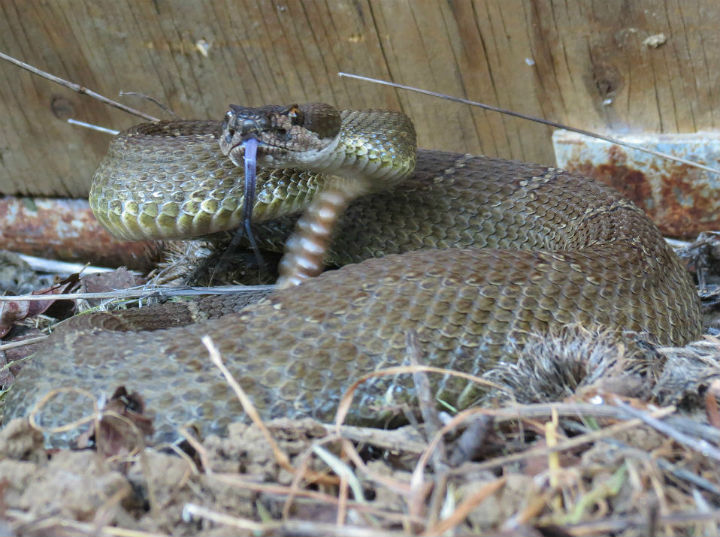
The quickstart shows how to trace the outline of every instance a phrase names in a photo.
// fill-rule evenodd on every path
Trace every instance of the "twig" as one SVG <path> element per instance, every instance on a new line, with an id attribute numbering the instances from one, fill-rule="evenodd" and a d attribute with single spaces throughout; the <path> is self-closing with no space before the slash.
<path id="1" fill-rule="evenodd" d="M 81 94 L 86 95 L 99 101 L 128 113 L 156 123 L 160 119 L 132 108 L 106 97 L 75 83 L 73 83 L 44 71 L 4 53 L 0 51 L 0 59 L 3 59 L 30 72 Z"/>
<path id="2" fill-rule="evenodd" d="M 338 76 L 379 84 L 448 100 L 481 108 L 487 110 L 554 127 L 578 133 L 583 135 L 626 147 L 662 158 L 704 170 L 716 174 L 720 174 L 720 170 L 709 166 L 654 150 L 616 138 L 603 135 L 575 127 L 568 126 L 557 122 L 532 116 L 471 100 L 422 89 L 406 85 L 375 78 L 343 72 L 339 72 Z"/>
<path id="3" fill-rule="evenodd" d="M 91 535 L 101 537 L 107 536 L 118 537 L 170 537 L 165 533 L 148 532 L 144 531 L 114 526 L 106 526 L 99 528 L 94 524 L 57 517 L 50 517 L 38 520 L 36 515 L 15 509 L 7 509 L 3 514 L 11 520 L 22 522 L 26 531 L 32 530 L 38 534 L 43 530 L 49 530 L 44 533 L 58 533 L 49 531 L 55 529 L 62 528 L 63 532 L 69 529 L 77 530 L 77 535 Z"/>
<path id="4" fill-rule="evenodd" d="M 139 92 L 131 91 L 125 91 L 121 90 L 119 93 L 119 96 L 129 96 L 140 97 L 140 98 L 151 102 L 157 106 L 167 114 L 177 118 L 177 114 L 166 105 L 156 98 Z"/>
<path id="5" fill-rule="evenodd" d="M 627 516 L 629 517 L 608 518 L 595 521 L 586 522 L 565 526 L 564 529 L 574 535 L 605 535 L 615 532 L 626 531 L 630 529 L 647 527 L 647 518 L 638 516 Z M 695 512 L 677 513 L 657 517 L 657 526 L 665 525 L 684 526 L 705 522 L 720 522 L 720 510 L 705 513 L 701 512 Z"/>
<path id="6" fill-rule="evenodd" d="M 251 400 L 224 364 L 219 351 L 209 335 L 205 335 L 201 339 L 209 354 L 210 359 L 215 366 L 220 370 L 229 386 L 232 388 L 242 405 L 245 412 L 251 420 L 260 430 L 267 443 L 271 448 L 279 465 L 291 472 L 294 470 L 287 455 L 280 449 L 266 425 L 265 425 Z"/>
<path id="7" fill-rule="evenodd" d="M 329 535 L 340 537 L 404 537 L 405 533 L 395 532 L 383 529 L 377 529 L 346 525 L 342 526 L 320 522 L 297 520 L 289 520 L 281 522 L 272 521 L 263 523 L 259 523 L 249 519 L 237 517 L 223 513 L 192 503 L 186 503 L 183 509 L 183 518 L 186 522 L 198 518 L 202 518 L 234 528 L 253 531 L 260 534 L 308 536 Z"/>
<path id="8" fill-rule="evenodd" d="M 200 339 L 208 352 L 211 362 L 219 369 L 229 386 L 233 391 L 240 402 L 246 415 L 259 430 L 270 447 L 278 465 L 293 474 L 297 471 L 292 465 L 288 456 L 280 447 L 264 422 L 252 401 L 225 365 L 219 350 L 209 335 L 205 335 Z M 316 472 L 310 471 L 306 477 L 311 480 L 326 481 L 326 476 Z"/>
<path id="9" fill-rule="evenodd" d="M 115 291 L 91 293 L 71 293 L 47 295 L 30 295 L 0 296 L 0 302 L 23 301 L 40 301 L 47 300 L 51 297 L 54 301 L 61 299 L 68 300 L 81 299 L 136 298 L 186 296 L 235 294 L 248 293 L 271 290 L 275 287 L 270 285 L 246 286 L 242 285 L 231 285 L 233 286 L 199 287 L 156 287 L 134 288 Z"/>
<path id="10" fill-rule="evenodd" d="M 548 453 L 564 451 L 586 444 L 590 443 L 602 438 L 609 437 L 622 431 L 636 427 L 643 422 L 639 419 L 632 419 L 627 421 L 623 421 L 596 431 L 575 437 L 561 442 L 552 448 L 548 446 L 532 448 L 522 452 L 491 459 L 475 465 L 474 470 L 478 471 L 493 468 L 534 457 L 545 457 Z M 472 408 L 462 412 L 454 417 L 439 433 L 444 434 L 455 428 L 469 416 L 476 414 L 492 413 L 480 408 Z M 420 465 L 426 465 L 431 452 L 440 439 L 438 434 L 430 443 L 416 465 L 415 472 L 419 471 Z M 654 412 L 655 416 L 664 417 L 674 412 L 675 407 L 663 407 Z M 558 408 L 558 415 L 567 415 Z M 627 419 L 627 416 L 621 416 L 617 419 Z"/>
<path id="11" fill-rule="evenodd" d="M 691 437 L 677 430 L 668 424 L 663 422 L 656 418 L 627 404 L 618 398 L 616 398 L 614 404 L 626 411 L 630 415 L 640 420 L 651 427 L 675 440 L 675 441 L 688 447 L 704 456 L 720 461 L 720 450 L 705 440 Z"/>
<path id="12" fill-rule="evenodd" d="M 260 523 L 247 519 L 240 518 L 215 511 L 193 503 L 186 503 L 183 508 L 182 517 L 185 522 L 190 522 L 195 518 L 203 518 L 223 525 L 254 532 L 262 532 L 266 530 L 270 527 L 278 527 L 277 523 L 266 524 Z"/>
<path id="13" fill-rule="evenodd" d="M 120 131 L 92 124 L 71 118 L 67 119 L 67 123 L 77 126 L 79 126 L 107 134 L 116 135 L 120 133 Z"/>
<path id="14" fill-rule="evenodd" d="M 30 345 L 46 340 L 50 336 L 44 335 L 39 336 L 19 341 L 16 341 L 4 344 L 0 344 L 0 351 L 5 351 L 14 348 Z M 11 364 L 7 364 L 0 368 L 0 372 L 2 371 Z"/>
<path id="15" fill-rule="evenodd" d="M 111 272 L 115 270 L 110 268 L 93 266 L 81 263 L 66 262 L 22 254 L 17 254 L 23 261 L 27 263 L 32 270 L 42 272 L 66 274 L 80 273 L 87 274 Z M 133 274 L 140 274 L 134 271 L 131 271 Z"/>
<path id="16" fill-rule="evenodd" d="M 475 508 L 505 485 L 508 477 L 501 477 L 485 484 L 476 491 L 464 499 L 448 518 L 444 519 L 423 533 L 424 536 L 437 536 L 442 535 L 450 530 L 455 529 L 462 523 Z"/>

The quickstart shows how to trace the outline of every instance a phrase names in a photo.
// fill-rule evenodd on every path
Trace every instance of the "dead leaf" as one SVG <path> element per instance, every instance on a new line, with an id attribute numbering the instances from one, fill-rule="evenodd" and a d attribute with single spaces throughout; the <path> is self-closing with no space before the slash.
<path id="1" fill-rule="evenodd" d="M 14 324 L 25 319 L 44 313 L 57 301 L 54 299 L 50 298 L 47 300 L 35 301 L 19 300 L 0 302 L 0 338 L 4 337 L 10 330 Z M 72 292 L 77 287 L 79 279 L 77 274 L 74 274 L 62 281 L 47 288 L 33 291 L 31 295 L 48 295 L 48 296 Z"/>
<path id="2" fill-rule="evenodd" d="M 145 414 L 145 404 L 143 398 L 136 392 L 129 393 L 123 385 L 116 389 L 103 411 L 99 424 L 99 440 L 95 424 L 85 433 L 78 438 L 77 446 L 80 450 L 94 445 L 99 453 L 106 458 L 114 456 L 122 456 L 142 448 L 144 444 L 144 439 L 153 433 L 152 418 Z"/>

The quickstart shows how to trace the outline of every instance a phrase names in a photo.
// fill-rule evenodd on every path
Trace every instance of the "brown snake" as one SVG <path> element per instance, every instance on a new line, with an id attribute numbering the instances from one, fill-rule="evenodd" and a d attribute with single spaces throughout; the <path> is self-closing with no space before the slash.
<path id="1" fill-rule="evenodd" d="M 333 263 L 353 263 L 292 288 L 281 290 L 239 312 L 182 327 L 132 333 L 109 330 L 124 322 L 107 314 L 78 321 L 74 331 L 55 334 L 49 346 L 30 362 L 7 397 L 5 417 L 24 415 L 44 393 L 57 386 L 75 386 L 110 395 L 119 384 L 140 392 L 155 415 L 159 436 L 171 436 L 178 425 L 192 420 L 209 432 L 220 431 L 231 421 L 242 418 L 239 404 L 209 359 L 200 338 L 208 333 L 222 352 L 223 359 L 264 417 L 307 416 L 330 420 L 343 390 L 362 374 L 406 361 L 406 335 L 415 331 L 424 363 L 479 375 L 533 332 L 542 333 L 575 322 L 589 328 L 644 332 L 660 344 L 681 345 L 700 335 L 699 303 L 690 276 L 643 212 L 612 189 L 587 178 L 532 164 L 418 149 L 414 175 L 388 192 L 374 193 L 353 203 L 341 220 L 330 250 Z M 206 233 L 216 224 L 236 227 L 240 217 L 242 172 L 224 157 L 218 147 L 219 125 L 214 122 L 175 122 L 136 127 L 116 137 L 94 181 L 114 184 L 121 194 L 96 193 L 91 202 L 99 217 L 119 235 L 138 238 L 151 228 L 165 234 Z M 307 171 L 275 170 L 259 176 L 256 216 L 272 218 L 309 200 L 323 178 Z M 412 378 L 387 376 L 365 382 L 349 416 L 355 422 L 379 421 L 382 407 L 413 401 Z M 478 393 L 467 381 L 447 376 L 431 375 L 436 396 L 461 408 L 473 403 Z M 342 112 L 344 136 L 382 138 L 382 112 Z M 89 408 L 60 401 L 44 410 L 46 423 L 75 418 Z M 353 130 L 353 117 L 363 124 L 363 132 Z M 122 229 L 113 220 L 132 222 Z"/>

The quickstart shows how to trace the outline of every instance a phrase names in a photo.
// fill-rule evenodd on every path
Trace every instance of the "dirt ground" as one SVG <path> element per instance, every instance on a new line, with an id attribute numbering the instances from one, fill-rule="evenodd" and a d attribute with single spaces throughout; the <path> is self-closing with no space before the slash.
<path id="1" fill-rule="evenodd" d="M 538 341 L 524 362 L 488 377 L 507 386 L 515 399 L 490 394 L 482 407 L 453 415 L 438 413 L 420 397 L 424 425 L 413 421 L 414 413 L 406 409 L 411 425 L 392 430 L 326 425 L 311 420 L 234 423 L 225 436 L 197 439 L 193 431 L 178 431 L 184 441 L 171 445 L 148 445 L 141 439 L 152 420 L 122 393 L 91 423 L 78 448 L 49 450 L 43 432 L 27 419 L 11 421 L 0 428 L 0 536 L 41 535 L 398 535 L 417 534 L 558 536 L 569 535 L 717 535 L 720 519 L 720 410 L 716 399 L 720 389 L 714 380 L 720 377 L 720 340 L 713 334 L 717 320 L 708 315 L 705 339 L 680 349 L 646 347 L 657 367 L 640 373 L 614 368 L 619 350 L 597 337 L 590 346 Z M 4 386 L 12 382 L 13 367 L 0 365 Z M 709 291 L 705 310 L 712 313 L 715 297 Z"/>
<path id="2" fill-rule="evenodd" d="M 709 417 L 606 392 L 596 383 L 556 404 L 509 405 L 463 413 L 438 428 L 414 425 L 394 430 L 341 428 L 306 420 L 232 425 L 226 436 L 195 440 L 191 431 L 183 431 L 189 442 L 171 446 L 141 446 L 124 426 L 107 418 L 99 430 L 106 437 L 84 449 L 47 450 L 42 434 L 26 420 L 13 420 L 0 431 L 0 535 L 379 535 L 407 533 L 505 535 L 682 535 L 713 534 L 720 520 L 716 506 L 720 498 L 718 409 L 711 389 L 693 406 L 704 407 Z M 704 350 L 682 360 L 707 363 L 720 355 L 720 341 L 708 336 Z"/>

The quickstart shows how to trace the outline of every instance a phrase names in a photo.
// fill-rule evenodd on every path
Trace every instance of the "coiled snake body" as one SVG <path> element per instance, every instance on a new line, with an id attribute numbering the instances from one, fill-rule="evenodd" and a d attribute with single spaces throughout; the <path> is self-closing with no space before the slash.
<path id="1" fill-rule="evenodd" d="M 23 371 L 7 398 L 6 417 L 22 415 L 51 387 L 71 385 L 109 394 L 119 384 L 140 393 L 157 416 L 155 425 L 162 437 L 189 419 L 203 425 L 206 432 L 222 430 L 231 420 L 242 419 L 239 405 L 208 357 L 200 336 L 211 335 L 228 366 L 265 417 L 308 415 L 330 420 L 342 391 L 363 373 L 402 363 L 407 357 L 406 334 L 416 331 L 423 363 L 479 374 L 505 355 L 510 344 L 521 344 L 529 334 L 568 324 L 645 332 L 661 344 L 681 345 L 700 335 L 699 305 L 691 278 L 643 212 L 609 187 L 567 172 L 525 163 L 419 149 L 414 174 L 399 186 L 358 199 L 343 217 L 332 242 L 332 262 L 353 263 L 290 289 L 281 290 L 237 313 L 183 327 L 130 333 L 104 330 L 101 318 L 72 333 L 60 335 Z M 242 202 L 241 170 L 227 161 L 218 148 L 218 122 L 176 122 L 136 127 L 116 138 L 97 174 L 91 203 L 99 218 L 119 235 L 136 238 L 153 229 L 165 235 L 196 234 L 238 224 Z M 314 173 L 276 170 L 259 175 L 256 215 L 272 217 L 304 204 L 324 179 Z M 400 376 L 375 378 L 364 385 L 349 417 L 355 421 L 378 421 L 378 408 L 412 400 L 412 380 Z M 387 143 L 382 130 L 387 112 L 343 112 L 342 135 L 361 157 L 366 139 Z M 431 376 L 438 397 L 461 407 L 473 402 L 475 393 L 463 379 Z M 77 417 L 71 405 L 59 402 L 49 419 Z M 407 156 L 408 149 L 391 146 L 390 152 Z"/>

